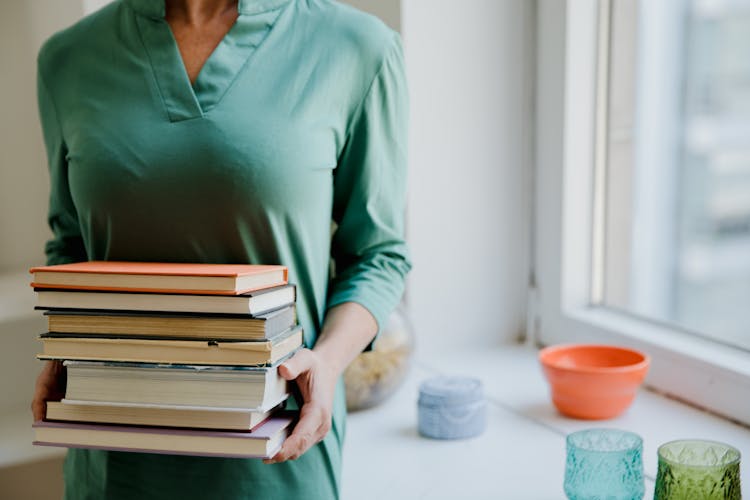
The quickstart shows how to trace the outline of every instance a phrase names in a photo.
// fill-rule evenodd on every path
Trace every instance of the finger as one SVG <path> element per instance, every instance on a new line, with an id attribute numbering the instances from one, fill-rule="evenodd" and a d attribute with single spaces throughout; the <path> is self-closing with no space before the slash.
<path id="1" fill-rule="evenodd" d="M 279 366 L 278 370 L 280 375 L 286 380 L 294 380 L 302 373 L 308 370 L 312 367 L 312 359 L 311 352 L 307 349 L 301 349 L 288 360 Z"/>
<path id="2" fill-rule="evenodd" d="M 316 411 L 302 410 L 301 417 L 290 436 L 285 440 L 280 451 L 265 463 L 276 463 L 295 459 L 299 457 L 320 439 L 319 431 L 324 425 L 322 416 L 324 412 Z"/>
<path id="3" fill-rule="evenodd" d="M 32 401 L 31 408 L 32 412 L 34 421 L 42 420 L 44 418 L 46 411 L 46 405 L 43 399 L 36 398 Z"/>
<path id="4" fill-rule="evenodd" d="M 65 389 L 65 371 L 60 361 L 47 361 L 37 377 L 35 389 L 30 407 L 34 419 L 39 420 L 44 419 L 46 415 L 46 401 L 51 400 L 55 401 L 59 400 L 63 397 Z"/>
<path id="5" fill-rule="evenodd" d="M 314 444 L 318 441 L 314 436 L 307 434 L 297 434 L 288 437 L 281 449 L 276 455 L 270 459 L 263 462 L 268 463 L 280 463 L 289 460 L 296 460 Z"/>
<path id="6" fill-rule="evenodd" d="M 277 463 L 280 462 L 297 459 L 300 456 L 316 442 L 315 437 L 309 432 L 300 432 L 296 431 L 286 439 L 281 449 L 273 458 L 273 462 Z"/>

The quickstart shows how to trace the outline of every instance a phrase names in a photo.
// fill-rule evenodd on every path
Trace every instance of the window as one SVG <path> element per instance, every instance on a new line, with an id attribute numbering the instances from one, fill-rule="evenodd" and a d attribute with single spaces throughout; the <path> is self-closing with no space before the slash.
<path id="1" fill-rule="evenodd" d="M 746 2 L 718 2 L 714 0 L 689 0 L 638 3 L 630 0 L 612 2 L 608 17 L 609 34 L 606 137 L 602 175 L 603 219 L 602 264 L 597 303 L 680 327 L 689 332 L 750 350 L 750 248 L 750 58 L 746 57 L 750 39 L 750 4 Z"/>
<path id="2" fill-rule="evenodd" d="M 538 310 L 533 327 L 543 344 L 576 341 L 615 343 L 636 347 L 652 355 L 652 367 L 647 381 L 651 386 L 746 423 L 750 423 L 750 351 L 750 199 L 750 63 L 744 49 L 750 42 L 750 9 L 747 3 L 728 0 L 673 0 L 662 2 L 623 0 L 577 0 L 564 6 L 557 2 L 539 3 L 537 118 L 536 245 L 535 268 Z"/>

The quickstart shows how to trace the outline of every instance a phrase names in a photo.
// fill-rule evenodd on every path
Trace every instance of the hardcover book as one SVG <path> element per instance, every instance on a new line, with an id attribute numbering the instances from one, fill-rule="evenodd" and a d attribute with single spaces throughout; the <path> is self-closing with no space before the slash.
<path id="1" fill-rule="evenodd" d="M 257 412 L 248 410 L 205 407 L 193 407 L 155 404 L 145 405 L 105 402 L 90 402 L 64 399 L 60 401 L 47 401 L 46 406 L 46 420 L 79 422 L 171 427 L 217 429 L 243 431 L 250 431 L 269 418 L 275 409 L 264 412 Z"/>
<path id="2" fill-rule="evenodd" d="M 66 289 L 110 290 L 186 294 L 203 294 L 236 295 L 255 290 L 287 284 L 287 267 L 278 265 L 169 263 L 101 261 L 91 261 L 68 264 L 34 267 L 30 271 L 34 276 L 33 288 Z"/>
<path id="3" fill-rule="evenodd" d="M 271 417 L 252 432 L 241 432 L 205 430 L 172 429 L 124 425 L 84 424 L 62 422 L 38 421 L 33 424 L 35 435 L 34 445 L 74 448 L 102 449 L 120 451 L 244 458 L 270 458 L 278 451 L 287 435 L 294 420 L 294 415 L 283 413 Z"/>
<path id="4" fill-rule="evenodd" d="M 49 310 L 44 313 L 48 319 L 48 329 L 50 333 L 135 336 L 146 338 L 152 337 L 182 339 L 245 340 L 255 340 L 270 339 L 285 332 L 296 323 L 295 305 L 291 305 L 266 313 L 255 316 L 187 313 L 152 313 L 104 310 Z"/>
<path id="5" fill-rule="evenodd" d="M 125 403 L 175 405 L 228 408 L 240 408 L 255 411 L 266 411 L 278 405 L 288 394 L 287 382 L 278 374 L 277 365 L 269 367 L 180 365 L 68 360 L 64 362 L 67 372 L 66 399 L 74 400 Z"/>
<path id="6" fill-rule="evenodd" d="M 264 341 L 220 341 L 147 339 L 127 337 L 114 338 L 90 337 L 80 337 L 68 334 L 42 334 L 43 352 L 36 357 L 40 359 L 83 360 L 113 361 L 170 364 L 229 365 L 238 366 L 270 366 L 299 348 L 304 340 L 301 326 L 295 326 L 272 340 Z"/>
<path id="7" fill-rule="evenodd" d="M 37 309 L 76 309 L 197 313 L 240 314 L 259 315 L 294 303 L 296 296 L 295 285 L 285 285 L 233 296 L 161 294 L 151 293 L 126 293 L 37 289 Z"/>

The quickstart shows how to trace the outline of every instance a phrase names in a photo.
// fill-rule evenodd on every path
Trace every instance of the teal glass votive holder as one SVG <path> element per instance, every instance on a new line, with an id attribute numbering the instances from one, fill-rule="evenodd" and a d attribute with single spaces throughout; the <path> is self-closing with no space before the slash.
<path id="1" fill-rule="evenodd" d="M 571 500 L 641 500 L 645 492 L 642 458 L 642 438 L 635 433 L 616 429 L 588 429 L 568 434 L 566 441 L 566 463 L 564 489 L 567 498 Z"/>
<path id="2" fill-rule="evenodd" d="M 658 448 L 658 469 L 654 496 L 654 500 L 741 500 L 740 475 L 740 452 L 732 446 L 719 442 L 699 440 L 678 440 L 664 444 Z"/>

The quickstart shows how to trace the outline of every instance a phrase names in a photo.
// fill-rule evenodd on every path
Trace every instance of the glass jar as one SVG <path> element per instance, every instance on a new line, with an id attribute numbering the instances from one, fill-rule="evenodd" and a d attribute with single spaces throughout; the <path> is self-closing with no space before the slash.
<path id="1" fill-rule="evenodd" d="M 411 364 L 414 345 L 414 332 L 402 308 L 398 308 L 391 315 L 386 325 L 375 340 L 371 351 L 360 353 L 345 371 L 344 378 L 346 389 L 347 410 L 354 411 L 368 408 L 378 405 L 394 393 L 404 380 Z"/>

